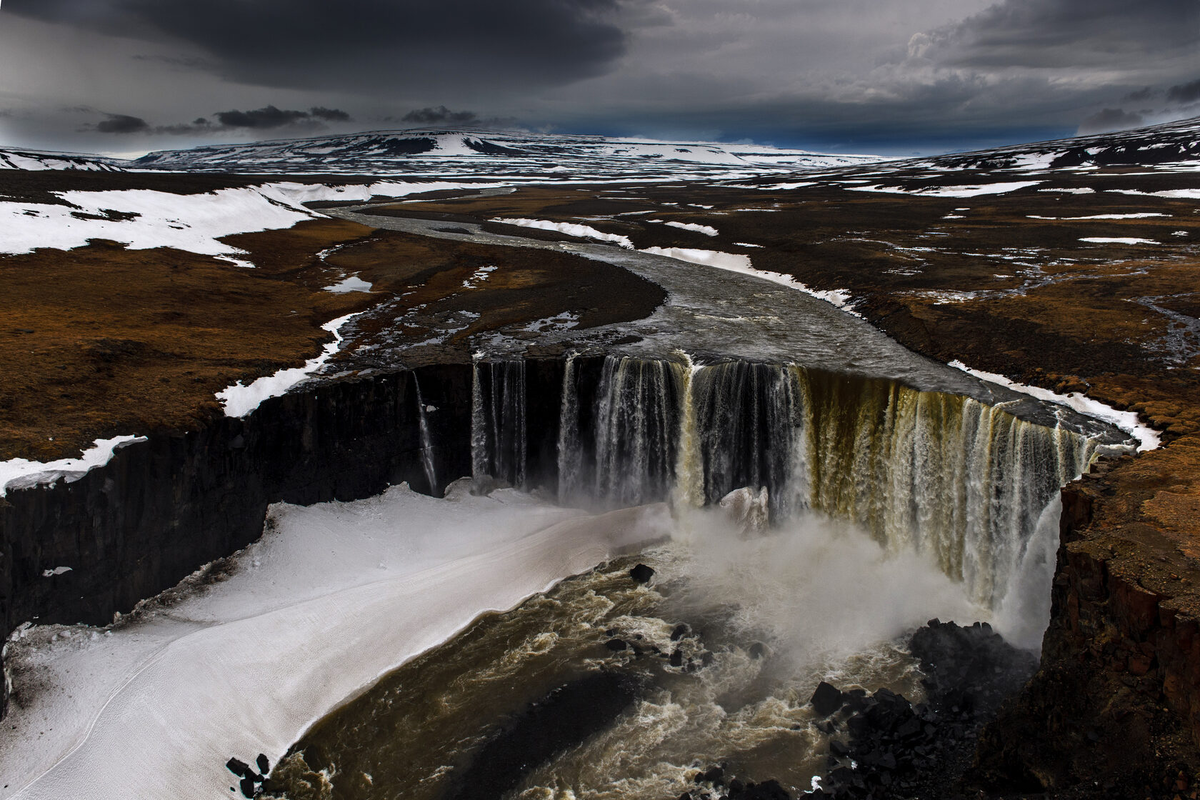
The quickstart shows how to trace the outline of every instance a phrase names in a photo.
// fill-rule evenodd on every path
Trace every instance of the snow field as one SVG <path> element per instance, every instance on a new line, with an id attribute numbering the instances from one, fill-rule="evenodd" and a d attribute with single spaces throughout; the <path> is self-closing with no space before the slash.
<path id="1" fill-rule="evenodd" d="M 274 529 L 233 558 L 233 575 L 206 588 L 201 581 L 181 602 L 157 607 L 148 603 L 135 621 L 102 632 L 82 626 L 23 629 L 9 644 L 19 673 L 38 674 L 44 685 L 12 712 L 0 749 L 0 772 L 9 786 L 4 796 L 26 800 L 110 800 L 115 797 L 211 798 L 228 795 L 235 778 L 223 766 L 232 755 L 249 762 L 261 751 L 274 763 L 318 719 L 398 665 L 454 636 L 485 611 L 508 609 L 570 575 L 587 570 L 629 548 L 669 534 L 669 517 L 664 506 L 648 506 L 596 516 L 550 506 L 506 489 L 487 497 L 472 497 L 460 481 L 443 501 L 419 495 L 400 485 L 371 500 L 304 507 L 273 506 Z"/>

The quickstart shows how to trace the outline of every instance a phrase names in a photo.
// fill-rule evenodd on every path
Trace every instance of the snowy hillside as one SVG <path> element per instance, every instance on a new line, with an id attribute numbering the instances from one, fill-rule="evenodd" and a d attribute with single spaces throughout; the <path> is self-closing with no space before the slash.
<path id="1" fill-rule="evenodd" d="M 1156 167 L 1164 171 L 1178 170 L 1192 172 L 1200 160 L 1200 117 L 1187 120 L 1131 130 L 1036 143 L 1011 146 L 977 152 L 942 156 L 924 160 L 929 166 L 946 169 L 974 168 L 1013 171 L 1029 171 L 1051 169 L 1083 169 L 1103 167 L 1144 166 Z"/>
<path id="2" fill-rule="evenodd" d="M 617 178 L 748 176 L 768 172 L 855 165 L 880 160 L 871 156 L 828 155 L 756 145 L 738 145 L 528 133 L 433 130 L 392 131 L 232 145 L 218 145 L 151 153 L 132 163 L 139 168 L 216 172 L 361 174 L 421 176 L 488 175 Z"/>
<path id="3" fill-rule="evenodd" d="M 36 171 L 51 170 L 120 171 L 126 162 L 90 155 L 34 151 L 5 148 L 0 148 L 0 170 L 10 169 Z"/>

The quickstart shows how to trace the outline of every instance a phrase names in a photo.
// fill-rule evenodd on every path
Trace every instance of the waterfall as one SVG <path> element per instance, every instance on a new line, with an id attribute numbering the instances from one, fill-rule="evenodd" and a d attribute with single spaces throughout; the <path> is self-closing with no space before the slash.
<path id="1" fill-rule="evenodd" d="M 705 502 L 704 466 L 700 434 L 697 427 L 694 374 L 699 370 L 687 353 L 677 352 L 683 363 L 681 395 L 682 399 L 678 454 L 675 469 L 675 483 L 673 501 L 678 507 L 701 507 Z"/>
<path id="2" fill-rule="evenodd" d="M 786 517 L 808 506 L 804 440 L 806 429 L 798 370 L 769 364 L 736 361 L 700 368 L 693 378 L 693 395 L 702 463 L 704 499 L 715 504 L 731 491 L 744 486 L 768 488 L 771 515 Z"/>
<path id="3" fill-rule="evenodd" d="M 883 545 L 894 550 L 908 547 L 930 555 L 947 575 L 966 584 L 975 600 L 993 607 L 1002 599 L 1022 562 L 1043 510 L 1057 496 L 1059 488 L 1087 468 L 1095 451 L 1095 442 L 1062 428 L 1048 428 L 1021 420 L 1002 410 L 965 397 L 920 391 L 892 383 L 807 374 L 811 507 L 862 524 Z"/>
<path id="4" fill-rule="evenodd" d="M 566 505 L 576 499 L 572 493 L 578 491 L 583 483 L 583 450 L 580 431 L 578 376 L 576 366 L 577 353 L 569 353 L 565 361 L 560 403 L 559 435 L 556 449 L 558 476 L 558 496 L 560 504 Z"/>
<path id="5" fill-rule="evenodd" d="M 416 373 L 414 371 L 413 376 L 418 413 L 418 425 L 420 440 L 420 449 L 423 468 L 432 494 L 439 492 L 433 455 L 432 440 L 428 423 L 427 412 L 432 408 L 425 405 Z"/>
<path id="6" fill-rule="evenodd" d="M 865 528 L 885 549 L 923 552 L 981 603 L 997 608 L 1027 565 L 1043 557 L 1044 543 L 1032 543 L 1040 517 L 1061 486 L 1086 469 L 1095 451 L 1095 441 L 1065 428 L 1040 426 L 967 397 L 916 390 L 891 381 L 824 373 L 796 366 L 735 361 L 696 366 L 683 354 L 673 362 L 614 355 L 588 360 L 572 354 L 565 359 L 558 410 L 556 468 L 560 501 L 626 506 L 670 498 L 679 505 L 714 504 L 731 491 L 745 486 L 767 490 L 771 518 L 781 520 L 807 510 L 851 520 Z M 475 477 L 489 476 L 522 486 L 525 472 L 525 374 L 523 361 L 476 361 L 473 394 L 472 458 Z"/>
<path id="7" fill-rule="evenodd" d="M 521 360 L 488 361 L 476 359 L 473 364 L 471 445 L 472 476 L 477 485 L 486 478 L 495 479 L 516 487 L 524 486 L 527 460 L 525 361 Z"/>
<path id="8" fill-rule="evenodd" d="M 666 498 L 672 483 L 678 430 L 680 367 L 670 362 L 619 356 L 605 357 L 597 398 L 595 421 L 595 498 L 618 505 L 634 505 Z"/>

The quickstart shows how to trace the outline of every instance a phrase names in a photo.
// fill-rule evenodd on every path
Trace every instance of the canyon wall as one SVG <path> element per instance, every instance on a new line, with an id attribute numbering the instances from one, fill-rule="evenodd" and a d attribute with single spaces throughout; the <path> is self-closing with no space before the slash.
<path id="1" fill-rule="evenodd" d="M 0 502 L 0 634 L 5 640 L 15 627 L 26 622 L 108 624 L 116 613 L 130 612 L 137 602 L 165 590 L 210 561 L 231 555 L 260 536 L 268 504 L 281 501 L 298 504 L 366 498 L 404 480 L 419 491 L 439 493 L 448 481 L 470 472 L 471 367 L 465 365 L 433 366 L 361 380 L 325 384 L 306 392 L 270 399 L 246 419 L 217 418 L 193 432 L 152 434 L 147 441 L 120 448 L 109 463 L 70 482 L 61 479 L 52 485 L 11 491 Z M 419 382 L 431 451 L 423 452 L 417 386 Z M 438 484 L 430 487 L 425 456 L 432 456 Z M 9 687 L 5 683 L 0 710 L 6 709 Z"/>
<path id="2" fill-rule="evenodd" d="M 1100 463 L 1092 472 L 1063 490 L 1063 513 L 1050 628 L 1045 635 L 1040 670 L 1021 693 L 1011 699 L 981 739 L 972 782 L 994 790 L 1019 788 L 1028 792 L 1058 791 L 1085 786 L 1104 797 L 1191 797 L 1200 784 L 1200 584 L 1196 568 L 1200 547 L 1190 530 L 1200 509 L 1200 480 L 1188 466 L 1200 452 L 1200 437 L 1182 437 L 1160 451 Z"/>
<path id="3" fill-rule="evenodd" d="M 333 383 L 267 401 L 247 419 L 216 418 L 195 432 L 157 434 L 117 452 L 110 463 L 71 482 L 11 491 L 0 504 L 0 634 L 26 622 L 105 624 L 209 562 L 230 555 L 259 537 L 269 503 L 364 499 L 402 481 L 434 495 L 458 477 L 485 471 L 506 482 L 570 494 L 617 486 L 604 475 L 635 474 L 637 486 L 662 494 L 673 484 L 711 503 L 732 485 L 771 485 L 774 507 L 809 504 L 858 519 L 887 542 L 908 530 L 871 504 L 839 491 L 838 486 L 903 486 L 917 499 L 942 472 L 980 490 L 994 508 L 1022 509 L 1015 519 L 1044 504 L 1044 495 L 1086 461 L 1088 450 L 1056 433 L 1016 423 L 972 401 L 766 365 L 692 367 L 593 356 L 437 366 Z M 1163 768 L 1152 755 L 1142 772 L 1187 766 L 1200 729 L 1200 645 L 1194 609 L 1180 605 L 1177 588 L 1192 580 L 1175 541 L 1154 554 L 1125 543 L 1164 526 L 1145 517 L 1145 501 L 1167 519 L 1184 518 L 1190 506 L 1160 495 L 1165 475 L 1178 467 L 1170 457 L 1188 443 L 1179 441 L 1159 454 L 1107 464 L 1065 490 L 1053 616 L 1039 674 L 984 736 L 974 778 L 982 785 L 1033 790 L 1071 785 L 1112 765 L 1179 746 Z M 938 528 L 987 531 L 969 522 L 965 506 Z M 1027 501 L 1005 495 L 1010 481 L 1041 487 Z M 988 456 L 977 470 L 961 457 L 977 443 Z M 1166 584 L 1148 590 L 1145 564 L 1153 562 Z M 940 515 L 914 512 L 912 525 L 927 531 Z M 947 559 L 947 571 L 967 580 L 966 564 L 958 557 Z M 957 430 L 958 463 L 939 444 Z"/>

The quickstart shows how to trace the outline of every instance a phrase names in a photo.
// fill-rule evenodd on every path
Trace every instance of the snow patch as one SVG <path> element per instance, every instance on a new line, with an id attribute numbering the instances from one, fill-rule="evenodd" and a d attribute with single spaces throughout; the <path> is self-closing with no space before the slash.
<path id="1" fill-rule="evenodd" d="M 968 368 L 962 361 L 954 360 L 949 365 L 981 379 L 1022 393 L 1040 400 L 1068 407 L 1082 414 L 1111 424 L 1138 440 L 1140 451 L 1157 450 L 1161 442 L 1159 434 L 1139 420 L 1137 413 L 1132 411 L 1121 411 L 1077 392 L 1065 395 L 1041 388 L 1015 382 L 1002 375 Z"/>
<path id="2" fill-rule="evenodd" d="M 218 240 L 229 235 L 287 228 L 317 216 L 266 186 L 255 188 L 222 189 L 203 194 L 181 195 L 151 190 L 65 191 L 54 193 L 70 205 L 35 204 L 16 202 L 0 202 L 0 225 L 6 232 L 0 243 L 0 252 L 11 254 L 29 253 L 39 248 L 69 249 L 86 245 L 91 238 L 116 241 L 131 249 L 171 248 L 226 259 L 242 266 L 254 266 L 238 258 L 246 252 Z"/>
<path id="3" fill-rule="evenodd" d="M 491 273 L 499 269 L 494 265 L 488 265 L 480 268 L 474 273 L 463 283 L 463 287 L 467 289 L 474 289 L 481 283 L 487 280 Z"/>
<path id="4" fill-rule="evenodd" d="M 61 478 L 69 482 L 76 481 L 89 471 L 108 463 L 117 449 L 132 443 L 147 441 L 146 437 L 129 435 L 105 439 L 96 439 L 92 447 L 82 452 L 79 458 L 61 459 L 49 462 L 39 462 L 18 458 L 0 462 L 0 498 L 4 497 L 9 489 L 22 489 L 54 482 Z"/>
<path id="5" fill-rule="evenodd" d="M 1078 240 L 1089 243 L 1104 244 L 1124 244 L 1128 245 L 1145 244 L 1157 245 L 1161 243 L 1154 240 L 1134 237 L 1085 237 Z"/>
<path id="6" fill-rule="evenodd" d="M 303 367 L 283 369 L 271 375 L 260 378 L 245 386 L 241 381 L 217 393 L 216 397 L 221 400 L 226 416 L 241 418 L 255 410 L 264 400 L 281 395 L 308 378 L 319 369 L 337 352 L 344 337 L 340 333 L 340 327 L 359 314 L 349 314 L 326 323 L 321 327 L 335 336 L 334 341 L 325 345 L 322 353 L 316 357 L 307 361 Z"/>
<path id="7" fill-rule="evenodd" d="M 370 292 L 372 288 L 373 284 L 363 280 L 357 276 L 350 276 L 337 283 L 324 287 L 324 291 L 341 294 L 356 292 Z"/>
<path id="8" fill-rule="evenodd" d="M 692 232 L 700 233 L 711 237 L 715 237 L 719 235 L 718 229 L 706 225 L 691 223 L 686 223 L 674 221 L 666 221 L 664 225 Z"/>
<path id="9" fill-rule="evenodd" d="M 1140 213 L 1127 213 L 1123 214 L 1117 213 L 1070 217 L 1059 217 L 1035 215 L 1027 215 L 1027 218 L 1041 220 L 1068 221 L 1101 220 L 1142 219 L 1161 217 L 1169 217 L 1169 214 L 1150 212 L 1142 212 Z"/>
<path id="10" fill-rule="evenodd" d="M 904 194 L 920 196 L 965 198 L 1008 193 L 1029 187 L 1039 185 L 1042 181 L 1017 181 L 1015 182 L 1003 182 L 984 185 L 967 185 L 959 186 L 927 187 L 919 189 L 909 189 L 901 187 L 884 186 L 846 187 L 850 191 Z"/>
<path id="11" fill-rule="evenodd" d="M 627 249 L 633 249 L 633 243 L 627 236 L 603 232 L 586 225 L 525 218 L 493 218 L 488 221 L 496 223 L 507 224 L 541 230 L 560 232 L 578 238 L 586 238 L 598 241 L 613 243 Z"/>
<path id="12" fill-rule="evenodd" d="M 827 302 L 855 316 L 860 316 L 851 306 L 851 294 L 845 290 L 813 290 L 790 275 L 764 270 L 755 269 L 749 256 L 715 251 L 680 248 L 666 248 L 650 247 L 639 252 L 664 256 L 688 262 L 760 278 L 804 293 Z"/>

